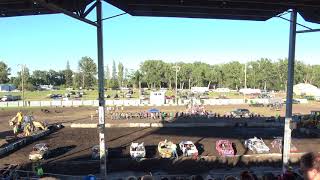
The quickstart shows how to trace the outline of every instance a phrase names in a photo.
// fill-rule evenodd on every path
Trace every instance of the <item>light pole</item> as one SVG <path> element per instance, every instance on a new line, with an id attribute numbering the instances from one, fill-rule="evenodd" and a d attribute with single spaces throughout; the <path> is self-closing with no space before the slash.
<path id="1" fill-rule="evenodd" d="M 175 87 L 176 85 L 175 90 L 175 98 L 176 104 L 178 104 L 177 97 L 177 74 L 179 70 L 180 72 L 180 66 L 177 66 L 177 63 L 176 65 L 171 68 L 174 68 L 176 72 L 176 78 Z"/>
<path id="2" fill-rule="evenodd" d="M 25 99 L 24 96 L 24 77 L 25 65 L 23 64 L 19 64 L 17 65 L 21 67 L 21 86 L 22 96 L 23 108 L 25 106 L 24 99 Z"/>
<path id="3" fill-rule="evenodd" d="M 247 63 L 245 63 L 245 66 L 244 71 L 245 77 L 244 88 L 247 89 L 247 70 L 249 67 L 249 69 L 253 68 L 250 64 L 248 68 L 247 65 Z"/>
<path id="4" fill-rule="evenodd" d="M 245 77 L 245 83 L 244 81 L 245 85 L 244 83 L 244 88 L 247 89 L 247 63 L 245 63 L 245 67 L 244 71 Z"/>

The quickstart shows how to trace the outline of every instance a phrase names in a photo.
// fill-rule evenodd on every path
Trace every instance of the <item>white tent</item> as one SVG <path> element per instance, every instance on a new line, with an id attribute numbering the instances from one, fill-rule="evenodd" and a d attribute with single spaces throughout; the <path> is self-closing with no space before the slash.
<path id="1" fill-rule="evenodd" d="M 293 91 L 296 95 L 300 95 L 315 96 L 315 97 L 320 96 L 320 89 L 313 85 L 305 83 L 300 83 L 298 84 L 293 86 Z"/>

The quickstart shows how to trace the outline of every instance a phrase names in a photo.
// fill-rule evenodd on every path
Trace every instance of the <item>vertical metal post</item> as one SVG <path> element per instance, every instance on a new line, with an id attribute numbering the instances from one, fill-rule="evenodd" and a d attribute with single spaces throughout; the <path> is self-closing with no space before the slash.
<path id="1" fill-rule="evenodd" d="M 245 87 L 243 88 L 247 89 L 247 63 L 245 63 L 245 67 L 244 71 L 245 75 L 245 80 L 244 85 Z"/>
<path id="2" fill-rule="evenodd" d="M 177 66 L 177 63 L 176 65 L 171 68 L 174 68 L 176 72 L 175 87 L 175 98 L 176 104 L 178 104 L 177 93 L 177 77 L 178 73 L 177 75 L 178 71 L 180 71 L 180 66 Z"/>
<path id="3" fill-rule="evenodd" d="M 106 179 L 107 173 L 106 150 L 105 139 L 105 109 L 104 88 L 104 73 L 103 52 L 103 34 L 102 15 L 102 11 L 101 0 L 96 0 L 96 4 L 97 26 L 97 42 L 98 52 L 97 50 L 98 58 L 98 77 L 99 99 L 99 123 L 98 127 L 99 131 L 100 155 L 100 172 L 102 178 L 103 176 L 105 180 Z"/>
<path id="4" fill-rule="evenodd" d="M 294 73 L 294 66 L 295 54 L 296 34 L 296 28 L 297 14 L 296 10 L 293 9 L 291 13 L 290 29 L 289 38 L 289 45 L 288 66 L 288 73 L 287 86 L 286 107 L 286 113 L 284 129 L 284 133 L 282 151 L 283 170 L 284 172 L 288 164 L 290 151 L 291 138 L 291 134 L 290 123 L 292 119 L 292 103 L 293 93 Z"/>
<path id="5" fill-rule="evenodd" d="M 175 66 L 176 70 L 176 76 L 175 89 L 175 96 L 176 104 L 178 104 L 177 90 L 177 86 L 178 88 L 177 83 L 177 75 L 178 71 L 177 67 L 178 69 L 177 65 Z"/>

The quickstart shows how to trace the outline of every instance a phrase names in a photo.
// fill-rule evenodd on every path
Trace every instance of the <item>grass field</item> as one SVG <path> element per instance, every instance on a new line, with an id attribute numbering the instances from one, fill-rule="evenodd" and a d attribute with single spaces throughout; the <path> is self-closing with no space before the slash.
<path id="1" fill-rule="evenodd" d="M 64 95 L 68 92 L 65 90 L 53 90 L 51 91 L 25 91 L 25 100 L 53 100 L 47 96 L 50 94 L 60 94 Z M 235 99 L 240 99 L 245 98 L 244 96 L 236 92 L 224 93 L 213 92 L 209 92 L 208 95 L 209 98 L 219 98 L 219 96 L 225 96 L 226 98 Z M 86 90 L 84 96 L 80 99 L 85 100 L 96 100 L 98 97 L 98 91 L 96 90 Z M 106 91 L 105 92 L 106 96 L 110 96 L 111 98 L 109 99 L 113 99 L 113 98 L 117 93 L 119 97 L 121 99 L 127 99 L 125 96 L 126 92 L 125 91 L 115 90 L 108 90 Z M 22 92 L 0 92 L 0 97 L 1 97 L 8 94 L 14 95 L 18 95 L 22 96 Z M 139 90 L 134 88 L 132 98 L 139 98 Z M 167 90 L 166 92 L 166 96 L 171 96 L 175 95 L 175 90 Z M 278 97 L 285 98 L 285 94 L 283 93 L 281 94 L 277 94 L 276 96 Z M 149 95 L 151 90 L 144 91 L 146 92 L 147 96 Z M 293 98 L 302 98 L 300 97 L 296 97 L 296 96 Z M 73 99 L 72 97 L 69 99 Z M 245 97 L 248 98 L 250 97 Z"/>

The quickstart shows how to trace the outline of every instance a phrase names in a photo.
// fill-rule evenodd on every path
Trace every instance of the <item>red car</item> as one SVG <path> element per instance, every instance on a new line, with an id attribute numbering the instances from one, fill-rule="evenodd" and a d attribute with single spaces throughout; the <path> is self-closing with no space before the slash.
<path id="1" fill-rule="evenodd" d="M 235 151 L 233 147 L 231 142 L 228 140 L 218 140 L 220 141 L 216 141 L 216 150 L 217 150 L 219 155 L 222 156 L 233 156 L 235 155 Z"/>

